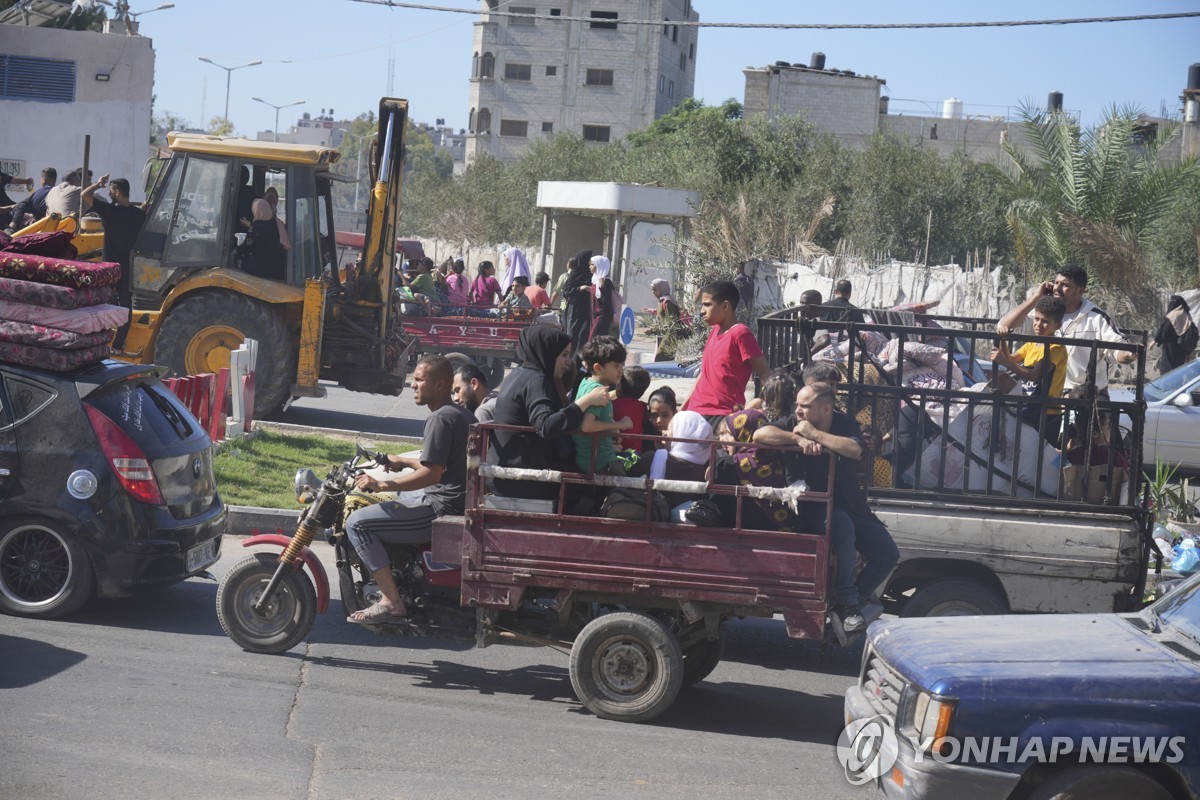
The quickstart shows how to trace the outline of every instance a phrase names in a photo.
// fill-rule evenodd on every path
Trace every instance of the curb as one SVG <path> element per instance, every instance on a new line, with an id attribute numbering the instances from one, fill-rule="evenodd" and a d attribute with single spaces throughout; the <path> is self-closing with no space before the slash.
<path id="1" fill-rule="evenodd" d="M 226 536 L 250 536 L 254 530 L 264 533 L 276 533 L 281 527 L 285 535 L 290 536 L 295 530 L 300 510 L 279 509 L 226 505 L 227 513 Z"/>
<path id="2" fill-rule="evenodd" d="M 288 434 L 322 436 L 328 438 L 341 439 L 352 442 L 358 441 L 412 445 L 419 445 L 423 442 L 423 438 L 393 435 L 362 431 L 354 431 L 261 420 L 254 420 L 254 427 L 258 429 Z"/>

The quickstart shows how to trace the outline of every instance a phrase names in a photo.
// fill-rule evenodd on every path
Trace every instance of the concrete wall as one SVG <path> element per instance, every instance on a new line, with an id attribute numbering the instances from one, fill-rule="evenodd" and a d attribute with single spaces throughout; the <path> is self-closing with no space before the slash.
<path id="1" fill-rule="evenodd" d="M 611 143 L 643 128 L 693 93 L 698 29 L 686 27 L 620 26 L 616 29 L 594 29 L 586 22 L 554 22 L 548 15 L 553 7 L 566 17 L 589 17 L 592 11 L 616 11 L 621 19 L 699 19 L 689 0 L 522 0 L 505 7 L 533 8 L 538 17 L 532 25 L 485 14 L 476 22 L 472 52 L 481 58 L 488 52 L 496 59 L 492 78 L 477 78 L 473 71 L 468 95 L 473 129 L 467 133 L 466 153 L 468 160 L 478 153 L 487 153 L 508 161 L 515 160 L 534 142 L 568 131 L 582 136 L 584 126 L 607 126 Z M 613 86 L 587 85 L 587 69 L 613 70 Z M 529 64 L 530 80 L 506 79 L 506 64 Z M 501 136 L 502 121 L 527 122 L 525 136 Z M 490 133 L 479 131 L 478 114 L 484 108 L 491 114 Z"/>
<path id="2" fill-rule="evenodd" d="M 772 120 L 783 115 L 802 115 L 820 131 L 832 134 L 846 143 L 860 143 L 878 131 L 878 114 L 881 80 L 875 77 L 834 74 L 830 72 L 771 66 L 744 70 L 745 80 L 744 108 L 746 116 L 761 114 Z"/>
<path id="3" fill-rule="evenodd" d="M 921 142 L 923 146 L 943 155 L 962 152 L 974 161 L 991 162 L 1003 156 L 1002 142 L 1006 139 L 1019 148 L 1027 147 L 1027 140 L 1021 124 L 1001 118 L 974 118 L 954 119 L 926 116 L 881 115 L 879 121 L 881 130 L 898 134 L 911 140 Z"/>
<path id="4" fill-rule="evenodd" d="M 148 155 L 155 56 L 150 38 L 143 37 L 7 25 L 0 25 L 0 54 L 39 57 L 68 58 L 76 63 L 75 101 L 70 103 L 0 99 L 0 161 L 24 163 L 24 174 L 38 180 L 38 174 L 45 167 L 54 166 L 62 177 L 68 170 L 82 166 L 85 134 L 91 134 L 90 166 L 96 177 L 104 173 L 129 179 L 134 201 L 144 199 L 140 176 Z M 9 193 L 16 201 L 28 196 L 19 190 Z M 96 81 L 97 74 L 108 74 L 109 81 Z"/>

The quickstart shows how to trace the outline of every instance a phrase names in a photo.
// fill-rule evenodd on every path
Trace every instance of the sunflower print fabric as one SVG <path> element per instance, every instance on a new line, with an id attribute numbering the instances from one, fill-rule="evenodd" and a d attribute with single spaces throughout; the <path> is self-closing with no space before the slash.
<path id="1" fill-rule="evenodd" d="M 733 455 L 741 485 L 784 489 L 787 485 L 783 463 L 775 452 L 755 447 L 738 450 Z M 758 410 L 748 409 L 735 412 L 725 417 L 725 423 L 738 443 L 752 443 L 755 432 L 768 423 L 766 416 Z M 796 529 L 796 519 L 790 508 L 781 502 L 768 500 L 751 500 L 758 506 L 779 531 L 792 531 Z"/>

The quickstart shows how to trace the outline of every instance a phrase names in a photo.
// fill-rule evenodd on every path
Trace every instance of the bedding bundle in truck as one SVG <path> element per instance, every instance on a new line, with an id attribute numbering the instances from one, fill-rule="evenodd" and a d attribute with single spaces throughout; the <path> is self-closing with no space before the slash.
<path id="1" fill-rule="evenodd" d="M 1152 545 L 1149 513 L 1142 498 L 1141 453 L 1145 332 L 1128 332 L 1128 344 L 1012 334 L 1004 348 L 1014 351 L 1026 342 L 1087 349 L 1088 381 L 1065 397 L 1017 379 L 989 357 L 998 344 L 995 320 L 935 316 L 903 309 L 866 311 L 867 323 L 826 321 L 804 306 L 775 312 L 759 320 L 758 337 L 770 365 L 798 375 L 809 364 L 828 362 L 840 371 L 839 404 L 859 421 L 871 450 L 863 477 L 874 510 L 888 526 L 901 549 L 901 562 L 887 590 L 895 611 L 911 614 L 1017 611 L 1072 611 L 1121 610 L 1141 602 Z M 1094 390 L 1096 372 L 1119 351 L 1137 352 L 1137 380 L 1132 402 L 1117 402 Z M 1130 435 L 1122 439 L 1116 420 L 1123 415 L 1130 423 Z"/>
<path id="2" fill-rule="evenodd" d="M 116 330 L 129 319 L 129 309 L 113 304 L 117 297 L 116 285 L 121 277 L 121 267 L 115 263 L 78 261 L 69 231 L 0 238 L 0 361 L 63 372 L 102 360 L 110 355 L 110 343 Z"/>

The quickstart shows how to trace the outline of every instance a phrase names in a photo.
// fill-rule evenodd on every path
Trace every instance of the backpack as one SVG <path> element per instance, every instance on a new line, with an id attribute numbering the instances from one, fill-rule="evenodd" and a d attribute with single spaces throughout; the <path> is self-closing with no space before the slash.
<path id="1" fill-rule="evenodd" d="M 601 507 L 601 515 L 607 518 L 640 521 L 645 520 L 645 511 L 646 491 L 642 489 L 614 488 L 609 491 Z M 651 510 L 651 521 L 664 522 L 670 520 L 670 509 L 666 499 L 661 493 L 655 492 L 652 497 Z"/>

